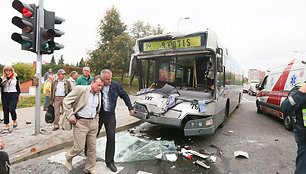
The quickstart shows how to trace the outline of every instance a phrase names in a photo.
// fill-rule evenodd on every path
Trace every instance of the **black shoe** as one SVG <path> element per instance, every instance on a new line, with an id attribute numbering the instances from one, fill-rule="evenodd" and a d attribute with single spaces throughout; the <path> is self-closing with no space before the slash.
<path id="1" fill-rule="evenodd" d="M 117 171 L 117 167 L 113 164 L 115 163 L 113 163 L 107 164 L 107 167 L 110 168 L 111 171 L 116 172 Z"/>

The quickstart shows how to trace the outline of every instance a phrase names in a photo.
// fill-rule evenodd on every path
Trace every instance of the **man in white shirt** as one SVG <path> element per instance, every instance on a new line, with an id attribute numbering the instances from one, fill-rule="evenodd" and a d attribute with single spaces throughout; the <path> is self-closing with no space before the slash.
<path id="1" fill-rule="evenodd" d="M 101 94 L 100 92 L 103 86 L 103 78 L 100 76 L 96 76 L 93 80 L 89 86 L 77 86 L 64 100 L 64 108 L 65 112 L 62 124 L 62 127 L 69 131 L 69 127 L 71 126 L 65 127 L 65 125 L 74 125 L 73 128 L 74 146 L 65 154 L 66 160 L 65 164 L 68 170 L 72 170 L 72 159 L 76 156 L 81 153 L 84 148 L 86 141 L 88 147 L 86 164 L 85 167 L 85 172 L 93 174 L 99 173 L 95 170 L 96 158 L 96 135 L 98 131 L 98 116 L 101 106 Z"/>
<path id="2" fill-rule="evenodd" d="M 67 79 L 69 80 L 71 84 L 72 90 L 75 88 L 76 84 L 76 80 L 78 77 L 78 73 L 75 71 L 73 71 L 70 73 L 70 77 Z"/>
<path id="3" fill-rule="evenodd" d="M 54 106 L 54 110 L 55 118 L 53 123 L 54 125 L 53 131 L 59 129 L 60 111 L 63 110 L 63 100 L 65 97 L 65 96 L 69 94 L 72 89 L 71 90 L 71 85 L 69 81 L 65 79 L 64 80 L 66 72 L 62 69 L 60 69 L 57 74 L 58 76 L 58 78 L 52 82 L 51 87 L 51 93 L 50 100 L 50 104 Z"/>

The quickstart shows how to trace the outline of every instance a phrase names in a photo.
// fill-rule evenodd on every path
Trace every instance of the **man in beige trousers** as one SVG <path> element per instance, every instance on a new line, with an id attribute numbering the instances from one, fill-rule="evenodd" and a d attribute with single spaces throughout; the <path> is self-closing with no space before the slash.
<path id="1" fill-rule="evenodd" d="M 96 136 L 98 129 L 98 116 L 101 106 L 101 94 L 100 92 L 103 86 L 103 78 L 100 76 L 96 76 L 93 80 L 89 86 L 78 86 L 67 95 L 63 101 L 64 105 L 64 110 L 65 115 L 63 119 L 62 124 L 63 129 L 70 130 L 73 124 L 73 132 L 74 144 L 72 148 L 66 153 L 66 166 L 68 170 L 72 170 L 72 159 L 83 151 L 86 141 L 88 147 L 86 164 L 84 172 L 92 174 L 98 174 L 95 169 L 96 159 Z"/>

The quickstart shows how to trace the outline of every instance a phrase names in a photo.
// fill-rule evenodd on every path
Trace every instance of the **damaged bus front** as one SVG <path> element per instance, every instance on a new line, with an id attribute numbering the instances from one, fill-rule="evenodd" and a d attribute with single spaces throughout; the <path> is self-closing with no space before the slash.
<path id="1" fill-rule="evenodd" d="M 184 130 L 185 136 L 212 134 L 216 129 L 230 114 L 238 105 L 242 95 L 242 71 L 237 64 L 228 54 L 227 49 L 221 46 L 215 34 L 211 31 L 201 31 L 203 32 L 185 33 L 173 33 L 162 35 L 148 37 L 136 40 L 135 52 L 132 56 L 130 64 L 130 92 L 138 97 L 134 104 L 135 114 L 134 116 L 145 121 L 159 125 L 176 127 Z M 138 86 L 137 91 L 132 91 L 131 86 Z"/>

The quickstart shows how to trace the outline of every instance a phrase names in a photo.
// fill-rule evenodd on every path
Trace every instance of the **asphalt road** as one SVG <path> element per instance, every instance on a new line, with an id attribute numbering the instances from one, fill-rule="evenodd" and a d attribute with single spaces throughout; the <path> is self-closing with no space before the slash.
<path id="1" fill-rule="evenodd" d="M 295 160 L 297 147 L 294 139 L 293 132 L 287 131 L 282 125 L 282 121 L 272 116 L 261 114 L 256 114 L 255 97 L 245 94 L 238 110 L 237 108 L 224 123 L 222 128 L 217 129 L 215 134 L 206 136 L 184 137 L 182 131 L 175 129 L 156 126 L 151 124 L 145 123 L 129 132 L 133 135 L 148 140 L 156 140 L 156 138 L 161 138 L 161 140 L 173 140 L 177 146 L 187 146 L 191 149 L 199 152 L 213 155 L 217 157 L 216 163 L 205 162 L 212 167 L 206 170 L 192 162 L 202 159 L 194 157 L 190 160 L 178 154 L 178 159 L 174 162 L 158 160 L 153 160 L 115 163 L 120 168 L 119 174 L 128 174 L 139 173 L 141 171 L 151 173 L 176 173 L 213 173 L 222 174 L 226 173 L 239 174 L 251 174 L 258 173 L 277 174 L 275 173 L 284 174 L 293 173 L 295 166 Z M 41 173 L 45 174 L 62 173 L 69 173 L 62 164 L 46 160 L 50 157 L 63 152 L 62 150 L 54 153 L 43 156 L 13 165 L 11 173 Z M 85 163 L 84 158 L 74 166 L 73 174 L 82 174 Z M 242 158 L 234 158 L 234 151 L 243 151 L 248 153 L 250 159 Z M 105 166 L 104 162 L 99 160 L 97 166 L 101 173 L 111 172 Z"/>

